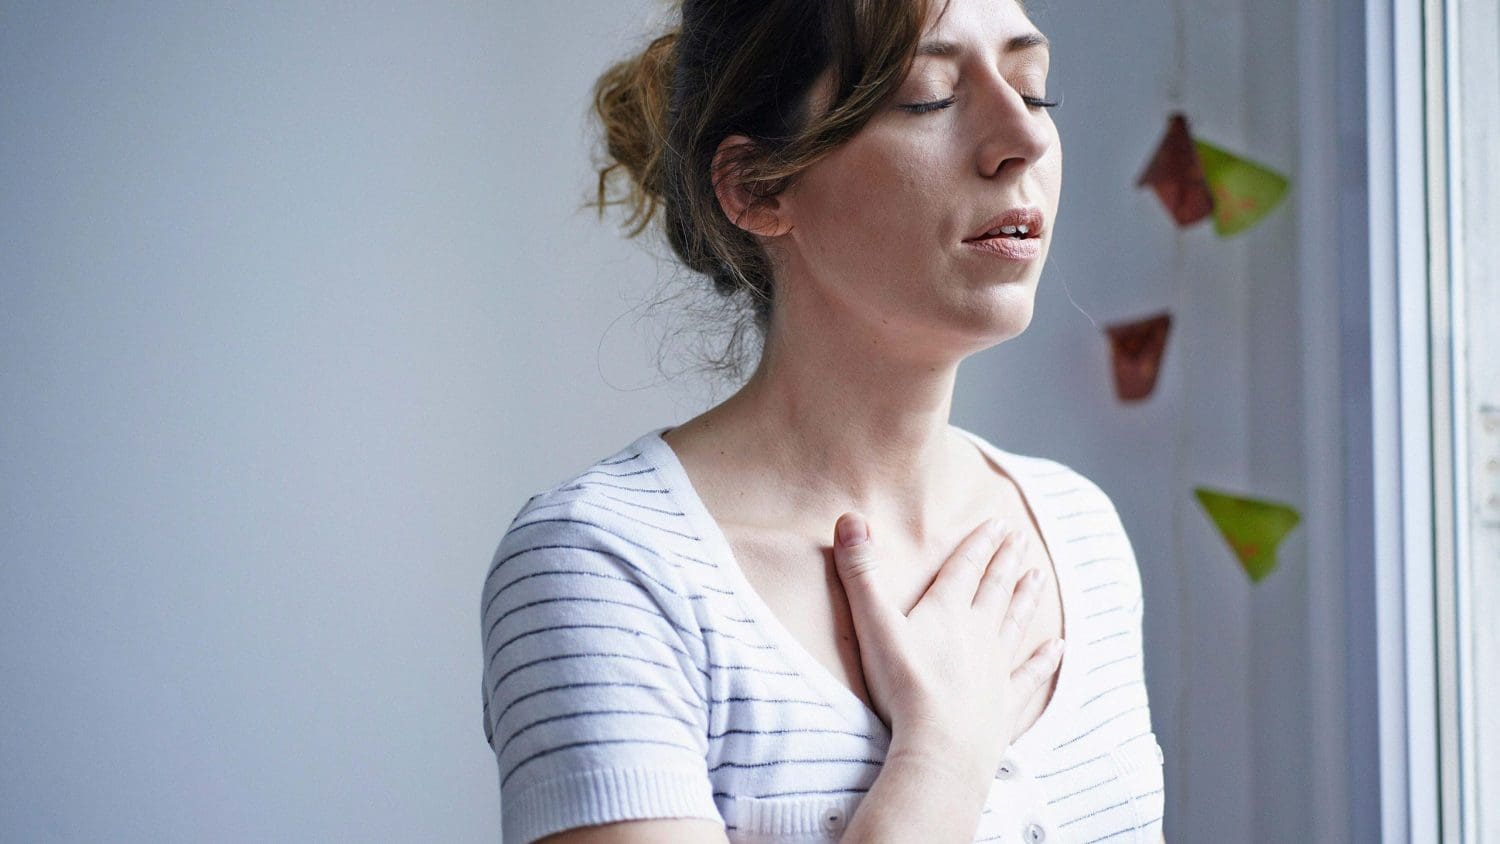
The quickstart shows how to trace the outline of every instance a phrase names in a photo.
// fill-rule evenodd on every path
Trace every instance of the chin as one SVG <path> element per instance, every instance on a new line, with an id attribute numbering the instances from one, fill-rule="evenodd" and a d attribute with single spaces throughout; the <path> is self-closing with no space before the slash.
<path id="1" fill-rule="evenodd" d="M 1028 293 L 1021 296 L 1006 296 L 992 298 L 984 308 L 971 311 L 964 316 L 960 331 L 972 353 L 998 345 L 1023 333 L 1030 324 L 1033 314 L 1032 296 Z"/>

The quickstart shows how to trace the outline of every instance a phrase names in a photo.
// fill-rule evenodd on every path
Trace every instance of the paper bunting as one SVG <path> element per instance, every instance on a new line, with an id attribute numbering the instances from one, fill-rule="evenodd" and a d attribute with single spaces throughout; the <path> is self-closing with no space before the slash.
<path id="1" fill-rule="evenodd" d="M 1123 401 L 1139 401 L 1149 396 L 1154 389 L 1159 373 L 1171 320 L 1168 311 L 1149 318 L 1106 326 L 1112 352 L 1113 370 L 1117 395 Z"/>
<path id="2" fill-rule="evenodd" d="M 1190 134 L 1185 116 L 1179 112 L 1169 116 L 1168 128 L 1153 158 L 1137 180 L 1137 187 L 1150 186 L 1179 226 L 1187 226 L 1207 218 L 1213 210 L 1213 200 L 1197 150 Z"/>
<path id="3" fill-rule="evenodd" d="M 1292 508 L 1280 503 L 1236 496 L 1231 494 L 1200 487 L 1194 489 L 1194 493 L 1240 561 L 1253 582 L 1259 582 L 1277 566 L 1276 549 L 1280 542 L 1300 521 L 1300 514 Z"/>
<path id="4" fill-rule="evenodd" d="M 1280 174 L 1200 140 L 1194 143 L 1213 197 L 1214 231 L 1222 237 L 1230 237 L 1251 227 L 1277 206 L 1287 192 L 1288 180 Z"/>

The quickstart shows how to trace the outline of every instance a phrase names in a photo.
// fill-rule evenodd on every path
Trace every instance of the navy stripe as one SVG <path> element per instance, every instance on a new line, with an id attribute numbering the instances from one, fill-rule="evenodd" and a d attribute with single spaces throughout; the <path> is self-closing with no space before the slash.
<path id="1" fill-rule="evenodd" d="M 1080 704 L 1080 709 L 1096 701 L 1105 695 L 1123 689 L 1142 684 L 1141 679 L 1133 679 L 1129 681 L 1102 691 Z"/>
<path id="2" fill-rule="evenodd" d="M 696 535 L 679 532 L 662 526 L 647 522 L 586 498 L 578 498 L 560 501 L 533 508 L 533 512 L 548 509 L 578 505 L 585 505 L 599 509 L 636 524 L 649 528 L 684 537 L 694 541 L 700 541 Z M 646 508 L 658 512 L 672 516 L 672 511 L 661 510 L 657 508 Z"/>
<path id="3" fill-rule="evenodd" d="M 1125 562 L 1124 558 L 1117 556 L 1106 556 L 1092 559 L 1075 564 L 1074 568 L 1081 568 L 1102 562 L 1111 562 L 1109 561 Z"/>
<path id="4" fill-rule="evenodd" d="M 1102 669 L 1137 657 L 1139 653 L 1131 653 L 1113 660 L 1099 664 L 1090 669 L 1085 673 L 1091 674 Z"/>
<path id="5" fill-rule="evenodd" d="M 699 725 L 671 714 L 657 711 L 617 709 L 607 710 L 586 710 L 547 717 L 529 723 L 515 730 L 507 741 L 497 750 L 497 754 L 503 754 L 511 742 L 532 729 L 550 723 L 566 720 L 592 716 L 641 716 L 661 718 L 677 722 L 695 730 Z"/>
<path id="6" fill-rule="evenodd" d="M 619 473 L 615 473 L 607 472 L 600 468 L 592 468 L 580 474 L 573 479 L 574 481 L 592 474 L 598 474 L 607 477 L 612 477 L 616 478 L 637 476 L 650 473 L 656 470 L 649 468 L 644 469 Z"/>
<path id="7" fill-rule="evenodd" d="M 645 510 L 675 517 L 682 517 L 686 514 L 680 511 L 670 510 L 655 507 L 642 503 L 633 501 L 606 493 L 600 492 L 599 496 L 610 500 L 619 503 Z"/>
<path id="8" fill-rule="evenodd" d="M 1055 804 L 1062 801 L 1094 789 L 1117 781 L 1119 777 L 1112 777 L 1103 780 L 1048 801 L 1049 805 Z"/>
<path id="9" fill-rule="evenodd" d="M 523 581 L 538 577 L 561 576 L 589 576 L 628 584 L 640 590 L 650 597 L 650 593 L 635 580 L 595 571 L 568 569 L 556 569 L 539 571 L 517 576 L 492 593 L 482 608 L 481 618 L 487 618 L 495 600 L 507 590 Z M 548 550 L 567 549 L 592 552 L 611 558 L 649 579 L 650 575 L 636 567 L 630 562 L 608 552 L 579 546 L 551 545 L 527 549 L 512 556 L 539 550 Z"/>
<path id="10" fill-rule="evenodd" d="M 679 597 L 677 591 L 636 564 L 608 550 L 586 546 L 559 543 L 535 546 L 519 550 L 495 562 L 485 580 L 486 589 L 491 578 L 507 563 L 521 555 L 539 550 L 556 549 L 574 550 L 602 554 L 624 565 L 661 588 L 666 592 Z M 609 531 L 605 530 L 609 535 L 621 538 Z M 525 526 L 538 523 L 529 521 Z"/>
<path id="11" fill-rule="evenodd" d="M 785 791 L 751 794 L 722 792 L 716 791 L 711 795 L 715 798 L 733 799 L 737 798 L 760 799 L 767 799 L 789 797 L 861 794 L 868 792 L 869 788 L 851 788 L 847 789 L 836 789 Z"/>
<path id="12" fill-rule="evenodd" d="M 540 599 L 517 606 L 501 614 L 492 622 L 486 635 L 492 635 L 496 626 L 507 617 L 521 610 L 550 603 L 569 602 L 611 604 L 636 610 L 664 621 L 680 634 L 685 634 L 690 638 L 701 643 L 702 637 L 691 629 L 678 624 L 658 611 L 655 606 L 639 606 L 628 602 L 609 599 L 574 596 Z"/>
<path id="13" fill-rule="evenodd" d="M 550 755 L 574 748 L 624 744 L 637 744 L 665 746 L 688 751 L 695 759 L 701 755 L 697 749 L 684 746 L 675 742 L 647 739 L 615 739 L 577 742 L 557 746 L 537 753 L 524 759 L 516 765 L 502 777 L 501 786 L 502 790 L 511 778 L 523 767 L 532 762 Z"/>
<path id="14" fill-rule="evenodd" d="M 496 718 L 496 723 L 503 723 L 507 712 L 522 702 L 552 692 L 583 688 L 598 688 L 645 689 L 652 692 L 674 696 L 690 707 L 698 707 L 702 701 L 688 699 L 653 684 L 610 681 L 592 682 L 566 683 L 545 687 L 521 694 L 505 706 Z"/>
<path id="15" fill-rule="evenodd" d="M 669 490 L 657 488 L 639 488 L 597 481 L 588 483 L 559 487 L 555 490 L 558 492 L 599 489 L 614 489 L 638 493 L 653 494 L 669 494 Z"/>
<path id="16" fill-rule="evenodd" d="M 803 734 L 813 734 L 842 735 L 860 739 L 869 740 L 873 738 L 870 734 L 853 731 L 818 728 L 789 728 L 785 729 L 762 730 L 740 729 L 729 729 L 717 734 L 710 733 L 708 737 L 710 741 L 720 740 L 729 735 L 749 735 L 753 736 L 770 735 Z"/>
<path id="17" fill-rule="evenodd" d="M 792 698 L 747 696 L 732 696 L 727 698 L 711 700 L 711 704 L 736 703 L 764 703 L 808 705 L 832 710 L 832 705 L 824 701 Z"/>
<path id="18" fill-rule="evenodd" d="M 593 624 L 570 624 L 568 625 L 558 625 L 530 630 L 515 636 L 501 644 L 488 657 L 488 663 L 492 664 L 500 652 L 513 643 L 527 637 L 557 630 L 605 629 L 619 631 L 631 634 L 637 642 L 642 639 L 659 643 L 667 647 L 674 652 L 686 657 L 689 656 L 686 651 L 675 648 L 670 643 L 649 637 L 642 636 L 640 629 L 615 625 Z"/>
<path id="19" fill-rule="evenodd" d="M 633 654 L 602 651 L 590 651 L 585 653 L 558 655 L 539 658 L 514 667 L 497 679 L 494 685 L 497 694 L 499 686 L 506 678 L 523 669 L 539 665 L 572 659 L 608 657 L 625 659 L 649 664 L 672 671 L 678 670 L 678 666 L 653 660 Z M 706 678 L 709 672 L 700 669 Z"/>
<path id="20" fill-rule="evenodd" d="M 799 759 L 789 758 L 778 758 L 773 761 L 751 762 L 724 762 L 709 768 L 709 772 L 713 773 L 725 768 L 746 769 L 752 769 L 774 767 L 785 764 L 852 764 L 881 766 L 884 762 L 878 759 L 838 757 L 826 758 Z"/>
<path id="21" fill-rule="evenodd" d="M 1077 511 L 1061 514 L 1055 517 L 1060 521 L 1089 516 L 1111 515 L 1113 510 L 1105 508 L 1091 510 Z"/>
<path id="22" fill-rule="evenodd" d="M 1115 537 L 1117 533 L 1113 531 L 1106 532 L 1089 534 L 1071 537 L 1065 541 L 1069 544 L 1073 544 L 1096 539 Z"/>
<path id="23" fill-rule="evenodd" d="M 1110 805 L 1086 814 L 1061 823 L 1060 822 L 1059 827 L 1064 827 L 1087 819 L 1111 810 L 1129 805 L 1129 799 L 1116 803 Z"/>
<path id="24" fill-rule="evenodd" d="M 1085 765 L 1107 758 L 1108 753 L 1099 755 L 1075 764 L 1071 766 L 1046 773 L 1038 774 L 1036 778 L 1041 779 L 1052 777 L 1075 770 Z"/>
<path id="25" fill-rule="evenodd" d="M 1113 715 L 1071 739 L 1061 744 L 1054 747 L 1053 750 L 1059 750 L 1084 738 L 1116 720 L 1120 718 L 1138 711 L 1144 710 L 1148 708 L 1145 704 L 1121 711 Z"/>
<path id="26" fill-rule="evenodd" d="M 779 671 L 763 668 L 758 666 L 742 665 L 730 665 L 715 663 L 710 663 L 710 668 L 715 669 L 734 671 L 751 671 L 758 674 L 774 676 L 801 677 L 800 672 L 795 670 Z"/>

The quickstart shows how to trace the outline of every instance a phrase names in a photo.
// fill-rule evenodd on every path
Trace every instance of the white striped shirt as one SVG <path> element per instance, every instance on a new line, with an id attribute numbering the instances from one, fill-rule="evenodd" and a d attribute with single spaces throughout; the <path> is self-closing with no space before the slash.
<path id="1" fill-rule="evenodd" d="M 525 844 L 560 830 L 630 819 L 692 817 L 722 821 L 731 842 L 835 841 L 881 769 L 891 734 L 877 715 L 797 642 L 754 591 L 662 433 L 662 427 L 527 502 L 505 533 L 484 583 L 481 608 L 485 734 L 497 757 L 505 844 Z M 992 785 L 974 838 L 975 842 L 1156 842 L 1164 804 L 1161 750 L 1151 727 L 1142 658 L 1140 577 L 1131 547 L 1111 501 L 1097 486 L 1061 463 L 1004 452 L 971 432 L 954 429 L 972 440 L 1020 486 L 1055 565 L 1068 644 L 1055 692 L 1039 720 L 1012 744 Z"/>

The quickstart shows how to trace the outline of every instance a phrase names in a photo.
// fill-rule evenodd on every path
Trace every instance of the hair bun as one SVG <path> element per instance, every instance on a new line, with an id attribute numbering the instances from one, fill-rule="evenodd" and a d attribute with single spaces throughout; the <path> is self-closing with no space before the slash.
<path id="1" fill-rule="evenodd" d="M 598 171 L 598 205 L 601 216 L 606 205 L 626 204 L 632 208 L 624 224 L 638 233 L 651 221 L 662 194 L 662 157 L 666 147 L 667 115 L 679 30 L 675 27 L 652 40 L 639 55 L 613 64 L 595 83 L 593 106 L 603 126 L 605 146 L 609 160 Z M 613 174 L 623 168 L 631 183 L 623 197 L 611 200 L 607 195 L 608 182 Z"/>

